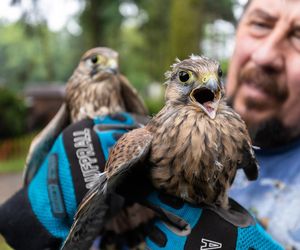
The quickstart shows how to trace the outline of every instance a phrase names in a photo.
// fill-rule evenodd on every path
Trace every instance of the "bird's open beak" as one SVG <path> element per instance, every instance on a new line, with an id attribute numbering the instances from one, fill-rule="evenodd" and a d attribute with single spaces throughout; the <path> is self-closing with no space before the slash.
<path id="1" fill-rule="evenodd" d="M 190 95 L 191 100 L 198 106 L 213 120 L 216 116 L 217 109 L 221 98 L 221 92 L 218 81 L 215 77 L 209 77 L 207 81 L 202 84 L 198 87 L 192 90 L 192 91 Z"/>

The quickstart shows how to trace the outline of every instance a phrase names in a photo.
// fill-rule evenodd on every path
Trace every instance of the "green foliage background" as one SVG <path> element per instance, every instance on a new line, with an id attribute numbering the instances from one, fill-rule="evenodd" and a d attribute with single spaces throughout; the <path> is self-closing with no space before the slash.
<path id="1" fill-rule="evenodd" d="M 18 22 L 8 23 L 0 20 L 0 85 L 20 93 L 29 84 L 47 84 L 51 82 L 66 82 L 77 64 L 80 57 L 86 50 L 96 46 L 106 46 L 111 47 L 120 53 L 121 70 L 141 93 L 143 97 L 147 97 L 147 86 L 153 82 L 164 82 L 164 73 L 177 57 L 182 59 L 193 53 L 198 54 L 202 52 L 200 44 L 204 37 L 204 28 L 206 24 L 216 19 L 221 18 L 234 23 L 233 8 L 235 1 L 231 0 L 137 0 L 76 0 L 85 6 L 74 18 L 81 28 L 81 32 L 75 35 L 70 33 L 66 28 L 58 32 L 53 32 L 48 29 L 45 17 L 41 17 L 38 22 L 32 23 L 28 17 L 33 13 L 24 11 L 22 18 Z M 125 4 L 135 5 L 138 12 L 131 16 L 122 15 L 120 8 Z M 40 1 L 32 0 L 33 4 L 37 5 Z M 22 0 L 11 1 L 16 4 Z M 157 110 L 154 104 L 153 110 Z"/>
<path id="2" fill-rule="evenodd" d="M 30 24 L 28 17 L 31 13 L 24 13 L 23 18 L 16 23 L 9 24 L 0 22 L 0 75 L 0 84 L 19 90 L 31 82 L 66 81 L 72 72 L 83 52 L 91 47 L 100 46 L 108 46 L 120 51 L 121 67 L 124 72 L 138 89 L 143 90 L 150 81 L 158 81 L 162 82 L 164 78 L 163 74 L 176 57 L 183 59 L 192 53 L 201 53 L 200 42 L 203 37 L 203 28 L 205 24 L 217 18 L 221 18 L 234 22 L 232 8 L 234 0 L 220 0 L 216 1 L 206 0 L 102 0 L 77 0 L 84 3 L 84 8 L 76 17 L 82 31 L 79 35 L 72 35 L 66 29 L 56 33 L 48 30 L 45 19 L 41 18 L 40 22 Z M 119 10 L 121 5 L 126 3 L 135 4 L 139 10 L 136 16 L 123 16 Z M 125 25 L 129 18 L 135 19 L 135 25 Z M 39 0 L 31 0 L 36 4 Z"/>
<path id="3" fill-rule="evenodd" d="M 17 136 L 23 133 L 25 129 L 25 122 L 26 108 L 22 99 L 15 95 L 14 92 L 4 88 L 0 88 L 0 112 L 1 116 L 0 129 L 0 139 L 4 139 L 2 138 Z"/>

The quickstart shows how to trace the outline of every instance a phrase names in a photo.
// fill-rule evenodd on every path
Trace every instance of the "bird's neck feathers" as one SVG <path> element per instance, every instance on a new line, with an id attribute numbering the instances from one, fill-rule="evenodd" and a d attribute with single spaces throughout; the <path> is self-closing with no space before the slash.
<path id="1" fill-rule="evenodd" d="M 101 82 L 93 82 L 89 80 L 90 78 L 83 79 L 82 77 L 82 82 L 73 84 L 68 82 L 66 99 L 67 105 L 70 111 L 71 119 L 73 121 L 78 121 L 87 118 L 92 118 L 96 116 L 102 116 L 110 113 L 125 112 L 125 107 L 124 102 L 121 93 L 121 88 L 117 78 L 113 79 L 108 79 Z"/>

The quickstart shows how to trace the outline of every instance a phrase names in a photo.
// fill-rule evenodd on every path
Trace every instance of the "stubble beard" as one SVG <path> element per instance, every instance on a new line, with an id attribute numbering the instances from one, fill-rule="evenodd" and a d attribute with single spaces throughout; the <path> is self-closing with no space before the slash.
<path id="1" fill-rule="evenodd" d="M 277 148 L 285 145 L 295 140 L 295 135 L 294 137 L 293 129 L 287 127 L 279 120 L 275 118 L 264 121 L 256 126 L 249 127 L 249 133 L 253 141 L 254 145 L 255 145 L 262 148 L 268 149 Z"/>
<path id="2" fill-rule="evenodd" d="M 248 131 L 250 136 L 252 140 L 253 145 L 258 147 L 267 149 L 276 148 L 283 146 L 293 141 L 298 137 L 294 135 L 294 129 L 288 127 L 283 124 L 279 119 L 275 118 L 270 118 L 256 125 L 252 124 L 251 125 L 247 124 Z M 228 105 L 234 108 L 234 96 L 228 98 Z"/>

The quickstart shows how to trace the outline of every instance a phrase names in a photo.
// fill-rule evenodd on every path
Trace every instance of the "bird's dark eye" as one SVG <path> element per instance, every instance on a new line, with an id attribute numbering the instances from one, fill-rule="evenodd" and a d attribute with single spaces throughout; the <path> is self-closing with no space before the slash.
<path id="1" fill-rule="evenodd" d="M 91 62 L 94 64 L 96 64 L 98 61 L 98 56 L 97 55 L 93 55 L 91 58 Z"/>
<path id="2" fill-rule="evenodd" d="M 223 75 L 223 72 L 220 66 L 218 69 L 218 75 L 220 79 Z"/>
<path id="3" fill-rule="evenodd" d="M 185 71 L 180 71 L 179 74 L 179 80 L 182 82 L 187 82 L 188 81 L 190 77 L 188 73 Z"/>

